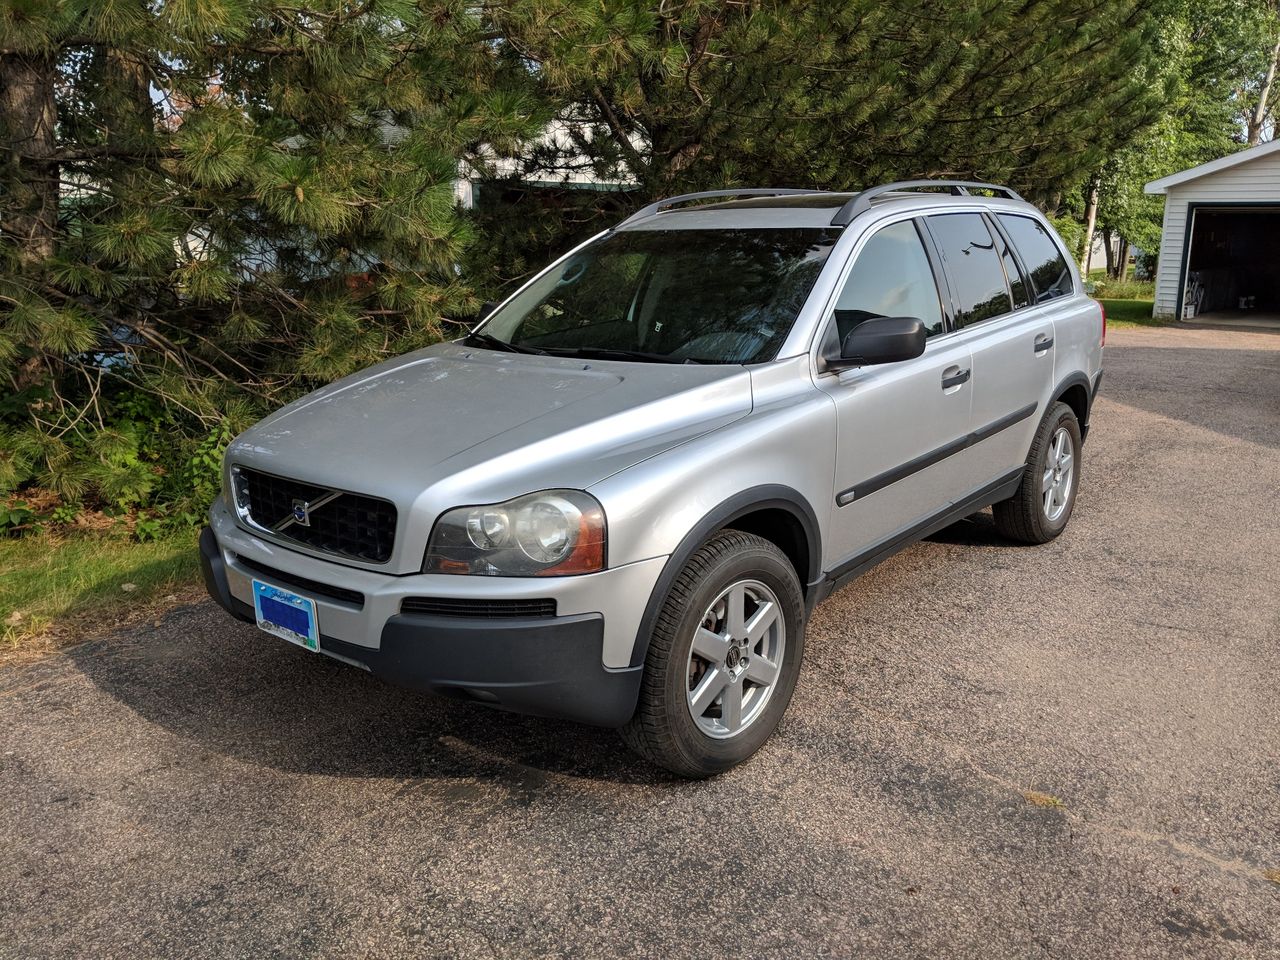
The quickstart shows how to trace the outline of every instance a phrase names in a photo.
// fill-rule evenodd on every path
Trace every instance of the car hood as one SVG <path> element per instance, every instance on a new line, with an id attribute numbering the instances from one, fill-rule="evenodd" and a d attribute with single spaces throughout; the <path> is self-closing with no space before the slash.
<path id="1" fill-rule="evenodd" d="M 429 523 L 439 511 L 453 506 L 497 501 L 548 487 L 584 488 L 646 458 L 746 415 L 751 409 L 750 375 L 744 367 L 578 360 L 483 350 L 450 343 L 437 345 L 365 370 L 287 405 L 237 438 L 228 449 L 227 461 L 319 485 L 384 497 L 396 503 L 404 525 L 407 512 Z"/>

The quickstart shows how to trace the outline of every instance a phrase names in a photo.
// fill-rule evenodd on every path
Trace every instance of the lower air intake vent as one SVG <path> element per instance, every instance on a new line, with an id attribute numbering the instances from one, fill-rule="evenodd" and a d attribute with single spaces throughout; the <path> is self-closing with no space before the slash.
<path id="1" fill-rule="evenodd" d="M 509 600 L 416 597 L 408 597 L 402 601 L 401 612 L 408 614 L 426 614 L 479 619 L 508 618 L 550 618 L 556 616 L 557 608 L 556 601 L 552 598 Z"/>

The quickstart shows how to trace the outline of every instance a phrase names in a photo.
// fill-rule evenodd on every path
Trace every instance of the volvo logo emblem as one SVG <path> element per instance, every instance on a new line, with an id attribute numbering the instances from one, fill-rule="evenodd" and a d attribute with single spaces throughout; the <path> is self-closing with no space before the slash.
<path id="1" fill-rule="evenodd" d="M 330 490 L 309 500 L 298 498 L 292 499 L 292 505 L 289 513 L 283 516 L 271 529 L 277 533 L 281 533 L 294 525 L 305 527 L 310 527 L 312 517 L 316 511 L 342 496 L 342 492 Z"/>

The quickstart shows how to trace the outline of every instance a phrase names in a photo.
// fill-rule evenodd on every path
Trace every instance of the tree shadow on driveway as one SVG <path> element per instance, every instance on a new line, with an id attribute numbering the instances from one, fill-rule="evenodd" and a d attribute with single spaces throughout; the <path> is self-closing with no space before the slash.
<path id="1" fill-rule="evenodd" d="M 178 608 L 159 622 L 72 649 L 67 654 L 96 686 L 144 718 L 204 750 L 286 772 L 369 778 L 476 778 L 509 781 L 517 794 L 549 774 L 634 783 L 664 782 L 671 778 L 632 755 L 614 731 L 495 711 L 474 703 L 444 699 L 392 686 L 346 664 L 309 652 L 230 619 L 210 602 Z"/>
<path id="2" fill-rule="evenodd" d="M 1273 448 L 1280 447 L 1280 393 L 1275 389 L 1280 380 L 1280 349 L 1219 349 L 1187 345 L 1142 346 L 1122 344 L 1106 346 L 1101 395 L 1111 401 L 1228 436 Z M 1172 332 L 1164 343 L 1176 343 L 1177 332 Z M 1241 336 L 1239 332 L 1225 333 L 1223 337 Z M 1280 336 L 1274 340 L 1280 348 Z"/>

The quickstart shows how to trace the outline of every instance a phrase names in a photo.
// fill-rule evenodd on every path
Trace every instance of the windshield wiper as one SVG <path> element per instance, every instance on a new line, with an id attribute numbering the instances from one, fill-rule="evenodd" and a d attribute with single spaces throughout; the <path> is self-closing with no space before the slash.
<path id="1" fill-rule="evenodd" d="M 529 354 L 545 354 L 549 352 L 536 347 L 524 345 L 518 345 L 505 341 L 483 332 L 472 331 L 464 339 L 464 343 L 488 348 L 506 352 Z"/>
<path id="2" fill-rule="evenodd" d="M 586 346 L 582 347 L 556 347 L 546 348 L 545 352 L 555 356 L 566 356 L 605 359 L 630 360 L 645 362 L 666 363 L 684 363 L 683 359 L 676 358 L 663 354 L 618 348 L 610 348 Z"/>
<path id="3" fill-rule="evenodd" d="M 618 348 L 592 347 L 555 347 L 541 348 L 530 345 L 510 343 L 482 332 L 472 331 L 462 342 L 507 352 L 565 357 L 577 357 L 603 359 L 627 360 L 656 363 L 689 364 L 708 364 L 720 362 L 704 358 L 678 358 L 665 354 Z"/>

